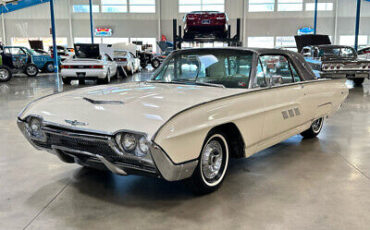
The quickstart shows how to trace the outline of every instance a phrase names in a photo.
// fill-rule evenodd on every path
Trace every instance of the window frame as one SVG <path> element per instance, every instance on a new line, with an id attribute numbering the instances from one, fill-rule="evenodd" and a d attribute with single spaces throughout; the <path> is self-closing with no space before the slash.
<path id="1" fill-rule="evenodd" d="M 132 6 L 153 6 L 152 4 L 133 4 L 132 5 L 131 0 L 127 0 L 128 11 L 129 13 L 142 14 L 155 14 L 157 11 L 157 1 L 155 0 L 153 0 L 154 2 L 154 12 L 150 11 L 149 13 L 149 11 L 143 12 L 135 11 L 131 11 Z"/>
<path id="2" fill-rule="evenodd" d="M 292 3 L 286 2 L 279 2 L 281 1 L 285 1 L 283 0 L 276 0 L 276 4 L 277 8 L 276 10 L 279 12 L 297 12 L 304 11 L 305 9 L 304 0 L 293 0 L 297 2 L 290 2 Z M 280 7 L 290 5 L 297 5 L 300 4 L 301 6 L 301 8 L 300 9 L 286 10 L 279 9 Z"/>
<path id="3" fill-rule="evenodd" d="M 281 56 L 285 57 L 288 62 L 289 70 L 290 74 L 292 78 L 292 82 L 290 83 L 285 83 L 278 85 L 271 85 L 271 81 L 267 82 L 268 85 L 265 87 L 253 87 L 253 85 L 251 81 L 250 83 L 251 88 L 256 89 L 262 89 L 278 87 L 287 86 L 294 84 L 299 84 L 305 81 L 301 76 L 299 71 L 297 71 L 297 68 L 295 64 L 289 56 L 285 54 L 268 53 L 264 53 L 257 56 L 257 65 L 255 65 L 255 67 L 256 69 L 254 78 L 249 79 L 252 80 L 250 81 L 255 80 L 257 76 L 257 69 L 258 63 L 261 63 L 263 69 L 263 65 L 261 60 L 260 57 L 265 56 Z M 292 67 L 294 68 L 300 80 L 301 81 L 296 81 L 293 74 Z M 265 74 L 265 78 L 266 80 L 266 76 Z"/>
<path id="4" fill-rule="evenodd" d="M 273 0 L 273 3 L 250 3 L 250 1 L 248 1 L 248 12 L 251 13 L 256 13 L 271 12 L 275 12 L 276 8 L 276 0 Z M 273 6 L 272 10 L 255 10 L 251 11 L 251 6 L 260 6 L 262 5 L 271 5 Z"/>

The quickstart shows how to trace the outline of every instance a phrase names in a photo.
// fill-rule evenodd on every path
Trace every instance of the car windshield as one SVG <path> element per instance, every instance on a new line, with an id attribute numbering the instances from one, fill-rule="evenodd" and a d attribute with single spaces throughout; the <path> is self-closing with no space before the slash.
<path id="1" fill-rule="evenodd" d="M 333 57 L 350 58 L 354 58 L 355 56 L 355 52 L 352 48 L 342 47 L 344 48 L 329 47 L 325 48 L 320 48 L 319 53 L 319 57 Z"/>
<path id="2" fill-rule="evenodd" d="M 212 86 L 219 86 L 229 88 L 248 88 L 252 63 L 253 53 L 249 51 L 227 50 L 206 50 L 193 51 L 182 53 L 178 53 L 164 63 L 162 67 L 155 75 L 151 81 L 165 83 L 181 83 Z"/>

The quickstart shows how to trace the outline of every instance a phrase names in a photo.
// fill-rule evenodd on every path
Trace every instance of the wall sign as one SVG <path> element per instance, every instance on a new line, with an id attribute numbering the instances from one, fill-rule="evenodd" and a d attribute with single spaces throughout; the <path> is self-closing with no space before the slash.
<path id="1" fill-rule="evenodd" d="M 297 34 L 299 35 L 314 34 L 314 29 L 310 27 L 303 27 L 299 29 L 298 30 Z"/>
<path id="2" fill-rule="evenodd" d="M 95 36 L 100 37 L 111 37 L 113 33 L 113 30 L 111 28 L 103 27 L 98 27 L 96 28 L 95 29 L 95 33 L 94 31 Z"/>

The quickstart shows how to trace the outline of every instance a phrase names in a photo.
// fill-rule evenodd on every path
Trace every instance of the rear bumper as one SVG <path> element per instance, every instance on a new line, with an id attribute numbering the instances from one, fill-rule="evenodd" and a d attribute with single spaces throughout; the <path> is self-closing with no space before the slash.
<path id="1" fill-rule="evenodd" d="M 211 25 L 198 24 L 194 25 L 188 25 L 185 27 L 185 31 L 189 33 L 204 33 L 221 32 L 226 32 L 227 30 L 227 26 L 225 25 Z"/>
<path id="2" fill-rule="evenodd" d="M 99 137 L 99 141 L 104 144 L 106 144 L 106 152 L 94 153 L 80 149 L 73 148 L 66 143 L 62 145 L 57 145 L 49 140 L 53 138 L 49 135 L 50 131 L 49 126 L 51 127 L 47 122 L 43 122 L 43 131 L 45 132 L 46 140 L 42 141 L 32 139 L 27 133 L 24 121 L 18 119 L 17 123 L 24 136 L 37 150 L 44 150 L 56 155 L 62 159 L 67 157 L 74 162 L 79 164 L 96 168 L 108 170 L 118 175 L 141 174 L 162 178 L 168 181 L 176 181 L 185 179 L 190 177 L 193 173 L 198 164 L 198 160 L 195 160 L 178 164 L 173 163 L 164 151 L 155 143 L 151 143 L 149 152 L 151 160 L 143 160 L 136 158 L 119 155 L 114 156 L 113 144 L 114 138 L 113 136 L 90 133 L 82 134 L 71 129 L 67 130 L 63 127 L 60 128 L 61 131 L 52 131 L 53 135 L 60 136 L 77 139 L 82 142 L 96 141 L 91 138 L 95 137 Z M 55 124 L 51 126 L 55 128 Z"/>
<path id="3" fill-rule="evenodd" d="M 104 69 L 62 69 L 60 75 L 61 73 L 62 78 L 75 79 L 105 79 L 107 75 L 107 71 Z"/>
<path id="4" fill-rule="evenodd" d="M 320 75 L 321 77 L 326 78 L 346 78 L 350 79 L 359 78 L 366 78 L 370 79 L 370 71 L 336 71 L 330 72 L 326 71 L 328 72 L 321 72 Z"/>

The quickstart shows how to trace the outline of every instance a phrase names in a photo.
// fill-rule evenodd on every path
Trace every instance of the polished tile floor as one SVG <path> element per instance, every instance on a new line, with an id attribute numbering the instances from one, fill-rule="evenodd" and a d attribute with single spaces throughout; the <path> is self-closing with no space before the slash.
<path id="1" fill-rule="evenodd" d="M 27 103 L 38 97 L 63 90 L 70 90 L 91 85 L 83 85 L 62 86 L 54 75 L 44 75 L 36 78 L 16 77 L 7 83 L 0 83 L 0 229 L 8 230 L 19 229 L 91 229 L 230 229 L 308 229 L 369 229 L 370 223 L 370 82 L 366 81 L 363 86 L 354 88 L 349 81 L 350 95 L 340 111 L 328 119 L 322 132 L 317 139 L 304 140 L 299 136 L 295 136 L 248 159 L 231 161 L 229 173 L 221 190 L 207 196 L 196 197 L 181 183 L 171 183 L 156 179 L 137 176 L 120 177 L 107 172 L 96 172 L 60 162 L 56 157 L 45 152 L 36 151 L 25 140 L 16 125 L 16 116 Z M 132 77 L 135 79 L 148 78 L 150 74 L 143 74 Z M 113 84 L 131 80 L 116 80 Z"/>

